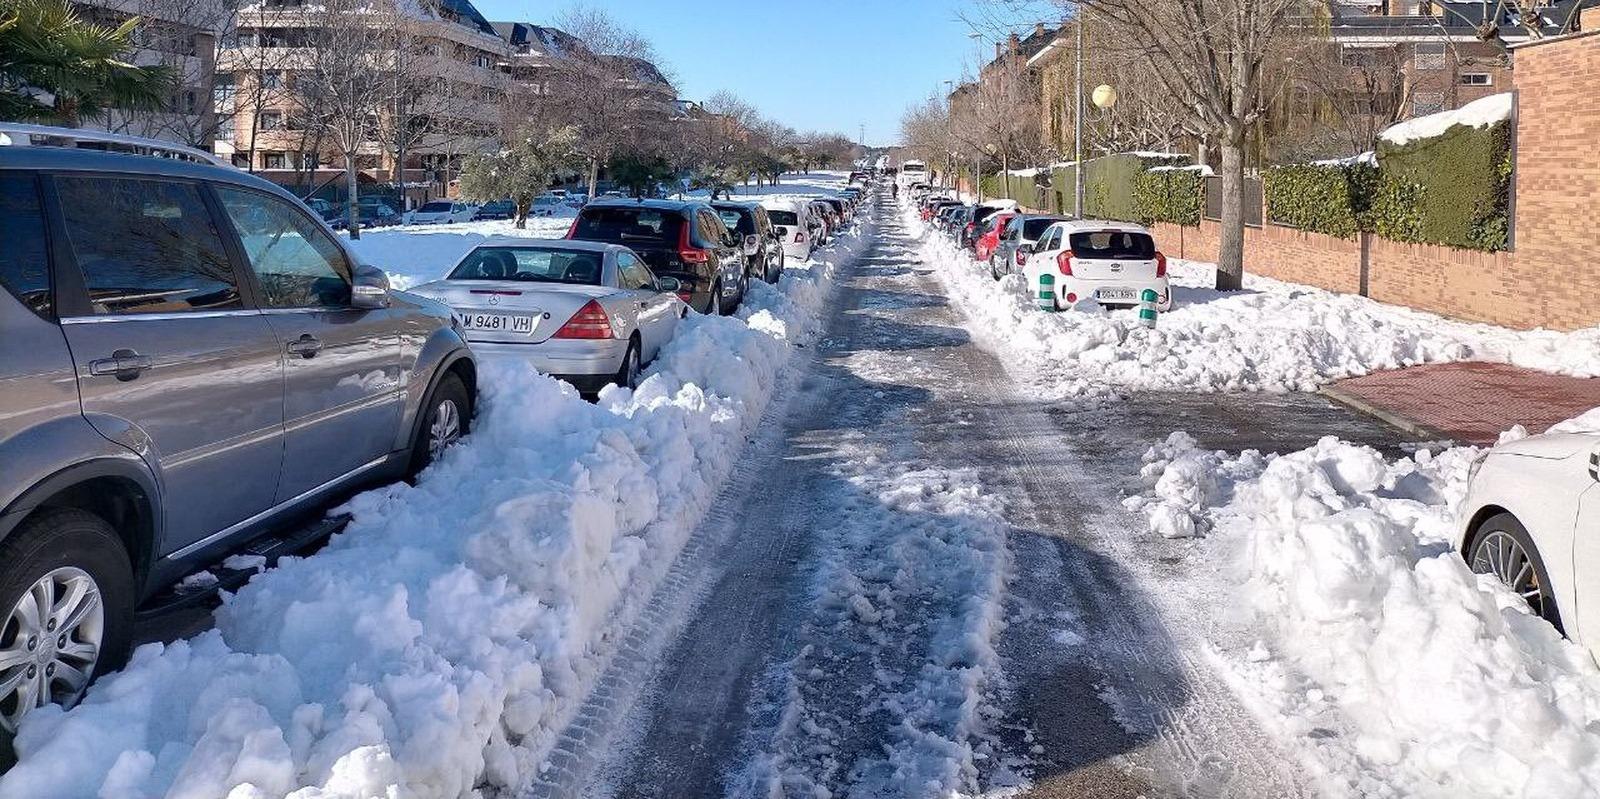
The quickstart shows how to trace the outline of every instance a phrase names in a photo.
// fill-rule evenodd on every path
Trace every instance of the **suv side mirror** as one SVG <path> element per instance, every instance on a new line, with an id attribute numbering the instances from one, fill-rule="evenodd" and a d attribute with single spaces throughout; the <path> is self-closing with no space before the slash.
<path id="1" fill-rule="evenodd" d="M 381 269 L 367 265 L 358 265 L 354 271 L 351 292 L 351 306 L 358 309 L 379 309 L 388 307 L 389 301 L 390 284 L 386 273 Z"/>
<path id="2" fill-rule="evenodd" d="M 760 237 L 755 234 L 749 234 L 744 237 L 743 242 L 743 248 L 746 255 L 753 255 L 759 252 L 761 241 Z"/>
<path id="3" fill-rule="evenodd" d="M 657 291 L 667 293 L 676 293 L 683 289 L 682 281 L 673 277 L 662 276 L 655 279 L 655 286 Z"/>

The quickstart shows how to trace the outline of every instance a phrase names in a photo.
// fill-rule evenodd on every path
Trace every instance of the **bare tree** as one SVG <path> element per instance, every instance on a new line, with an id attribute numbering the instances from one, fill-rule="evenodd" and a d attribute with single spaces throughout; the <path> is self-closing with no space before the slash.
<path id="1" fill-rule="evenodd" d="M 1296 32 L 1296 23 L 1314 11 L 1315 0 L 1081 0 L 1067 3 L 1075 14 L 1086 9 L 1116 26 L 1127 41 L 1141 44 L 1140 56 L 1167 94 L 1180 100 L 1191 121 L 1216 144 L 1221 153 L 1222 229 L 1216 281 L 1218 289 L 1235 290 L 1243 285 L 1245 157 L 1248 136 L 1265 110 L 1266 66 L 1275 57 L 1281 58 L 1288 39 Z"/>
<path id="2" fill-rule="evenodd" d="M 141 19 L 133 37 L 142 50 L 139 61 L 164 66 L 175 78 L 175 91 L 162 111 L 118 114 L 112 127 L 118 132 L 179 141 L 209 150 L 224 128 L 233 124 L 230 115 L 213 112 L 213 85 L 226 43 L 231 43 L 241 0 L 116 0 L 105 7 L 114 11 Z"/>

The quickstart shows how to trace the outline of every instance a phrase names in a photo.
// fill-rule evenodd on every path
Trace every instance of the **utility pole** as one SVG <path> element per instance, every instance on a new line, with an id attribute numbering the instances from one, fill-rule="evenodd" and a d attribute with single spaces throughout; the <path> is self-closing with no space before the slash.
<path id="1" fill-rule="evenodd" d="M 1075 198 L 1074 215 L 1081 219 L 1084 215 L 1085 193 L 1085 174 L 1083 137 L 1084 99 L 1085 28 L 1084 21 L 1085 7 L 1079 2 L 1075 21 L 1077 42 L 1076 49 L 1076 74 L 1074 98 L 1075 106 L 1074 118 L 1075 126 L 1075 163 L 1074 167 L 1075 185 Z"/>

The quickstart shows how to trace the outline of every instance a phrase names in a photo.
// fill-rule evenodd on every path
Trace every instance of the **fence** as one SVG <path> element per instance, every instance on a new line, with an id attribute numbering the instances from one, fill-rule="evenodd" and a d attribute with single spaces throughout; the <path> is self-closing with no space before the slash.
<path id="1" fill-rule="evenodd" d="M 1243 211 L 1246 226 L 1261 227 L 1263 223 L 1263 190 L 1262 181 L 1255 177 L 1246 177 L 1243 201 Z M 1205 206 L 1203 218 L 1209 221 L 1220 221 L 1222 217 L 1222 178 L 1218 176 L 1206 177 L 1205 188 Z"/>

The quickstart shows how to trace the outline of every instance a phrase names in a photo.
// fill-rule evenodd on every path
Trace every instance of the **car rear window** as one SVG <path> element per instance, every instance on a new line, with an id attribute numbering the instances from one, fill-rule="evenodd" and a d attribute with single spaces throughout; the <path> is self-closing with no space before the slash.
<path id="1" fill-rule="evenodd" d="M 735 210 L 717 209 L 716 212 L 728 229 L 742 236 L 756 233 L 753 216 Z"/>
<path id="2" fill-rule="evenodd" d="M 599 252 L 569 250 L 547 247 L 481 247 L 471 252 L 448 276 L 448 280 L 500 280 L 588 285 L 599 285 L 602 277 L 603 254 Z"/>
<path id="3" fill-rule="evenodd" d="M 1023 225 L 1022 230 L 1022 235 L 1023 239 L 1036 241 L 1050 226 L 1060 220 L 1052 218 L 1036 218 L 1026 220 Z"/>
<path id="4" fill-rule="evenodd" d="M 441 212 L 447 212 L 452 210 L 452 204 L 447 202 L 430 202 L 423 205 L 419 210 L 422 212 L 434 213 Z"/>
<path id="5" fill-rule="evenodd" d="M 768 214 L 771 221 L 774 225 L 785 226 L 798 226 L 798 217 L 796 213 L 791 211 L 775 210 L 769 210 Z"/>
<path id="6" fill-rule="evenodd" d="M 684 218 L 677 213 L 651 208 L 609 207 L 587 208 L 581 213 L 576 226 L 574 238 L 588 240 L 619 242 L 650 242 L 666 244 L 674 244 L 679 241 L 683 230 Z"/>
<path id="7" fill-rule="evenodd" d="M 1155 256 L 1156 248 L 1152 237 L 1144 233 L 1125 231 L 1091 231 L 1073 233 L 1070 237 L 1071 249 L 1076 257 L 1087 259 L 1149 259 Z"/>

